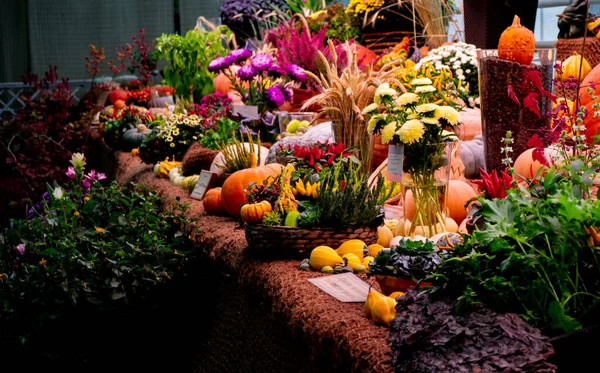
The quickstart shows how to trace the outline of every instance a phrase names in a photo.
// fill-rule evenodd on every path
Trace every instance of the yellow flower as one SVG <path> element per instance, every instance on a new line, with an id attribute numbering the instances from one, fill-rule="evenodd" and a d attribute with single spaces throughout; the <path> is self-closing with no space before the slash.
<path id="1" fill-rule="evenodd" d="M 429 103 L 430 104 L 424 104 L 420 105 L 415 108 L 416 112 L 421 113 L 426 113 L 434 111 L 437 109 L 438 105 Z"/>
<path id="2" fill-rule="evenodd" d="M 373 103 L 367 106 L 363 109 L 362 114 L 369 114 L 374 111 L 378 109 L 379 107 L 380 106 L 376 103 Z"/>
<path id="3" fill-rule="evenodd" d="M 439 119 L 442 118 L 446 120 L 450 125 L 454 126 L 459 124 L 460 122 L 460 115 L 457 110 L 449 106 L 441 106 L 436 109 L 435 113 L 435 117 Z"/>
<path id="4" fill-rule="evenodd" d="M 417 86 L 415 89 L 415 93 L 430 92 L 435 92 L 436 90 L 436 88 L 431 85 L 424 85 L 422 86 Z"/>
<path id="5" fill-rule="evenodd" d="M 96 230 L 95 228 L 96 233 L 104 233 L 105 231 L 104 229 L 100 227 L 96 227 Z"/>
<path id="6" fill-rule="evenodd" d="M 388 116 L 385 114 L 377 114 L 373 116 L 372 116 L 368 123 L 368 130 L 369 132 L 373 132 L 379 121 L 383 120 Z"/>
<path id="7" fill-rule="evenodd" d="M 5 273 L 0 273 L 0 280 L 5 279 L 3 278 L 8 278 L 8 275 Z"/>
<path id="8" fill-rule="evenodd" d="M 405 123 L 396 133 L 399 137 L 402 142 L 406 144 L 410 144 L 415 142 L 422 138 L 425 131 L 424 124 L 420 120 L 414 119 L 415 120 L 410 120 Z"/>
<path id="9" fill-rule="evenodd" d="M 168 142 L 172 142 L 173 141 L 173 137 L 169 136 L 166 138 L 167 143 Z"/>
<path id="10" fill-rule="evenodd" d="M 170 147 L 175 147 L 175 145 L 172 141 L 170 144 Z"/>
<path id="11" fill-rule="evenodd" d="M 78 217 L 79 215 L 80 217 L 80 213 L 77 211 L 75 211 L 74 214 L 74 216 Z"/>
<path id="12" fill-rule="evenodd" d="M 84 201 L 86 202 L 90 200 L 91 198 L 89 196 L 85 196 L 87 197 L 84 197 Z"/>
<path id="13" fill-rule="evenodd" d="M 384 145 L 385 144 L 389 143 L 392 139 L 395 133 L 396 129 L 396 122 L 391 122 L 384 127 L 381 132 L 381 141 Z"/>
<path id="14" fill-rule="evenodd" d="M 133 148 L 131 151 L 132 158 L 133 157 L 138 157 L 139 155 L 139 148 Z"/>
<path id="15" fill-rule="evenodd" d="M 432 85 L 432 83 L 431 79 L 427 78 L 420 78 L 416 79 L 413 79 L 410 84 L 413 85 Z"/>
<path id="16" fill-rule="evenodd" d="M 439 124 L 438 118 L 436 117 L 424 117 L 422 118 L 419 119 L 424 123 L 429 124 Z"/>
<path id="17" fill-rule="evenodd" d="M 418 102 L 419 98 L 418 94 L 408 92 L 403 94 L 398 98 L 397 102 L 400 106 L 404 106 L 410 104 L 412 104 Z"/>
<path id="18" fill-rule="evenodd" d="M 42 260 L 39 261 L 39 265 L 42 267 L 46 268 L 47 263 L 47 259 L 46 261 L 43 257 Z"/>

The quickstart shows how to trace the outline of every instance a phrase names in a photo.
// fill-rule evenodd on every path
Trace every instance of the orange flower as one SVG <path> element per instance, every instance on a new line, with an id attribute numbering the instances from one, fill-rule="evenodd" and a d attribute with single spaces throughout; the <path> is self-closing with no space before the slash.
<path id="1" fill-rule="evenodd" d="M 85 197 L 84 198 L 85 203 L 86 202 L 90 200 L 90 198 L 91 197 L 87 196 Z"/>
<path id="2" fill-rule="evenodd" d="M 79 215 L 80 217 L 80 213 L 77 211 L 75 211 L 74 214 L 74 216 L 78 217 Z"/>
<path id="3" fill-rule="evenodd" d="M 96 233 L 104 233 L 105 231 L 104 229 L 100 227 L 96 227 L 96 230 L 95 228 Z"/>
<path id="4" fill-rule="evenodd" d="M 47 259 L 46 261 L 43 257 L 41 261 L 40 259 L 39 265 L 42 267 L 46 268 L 47 263 Z"/>

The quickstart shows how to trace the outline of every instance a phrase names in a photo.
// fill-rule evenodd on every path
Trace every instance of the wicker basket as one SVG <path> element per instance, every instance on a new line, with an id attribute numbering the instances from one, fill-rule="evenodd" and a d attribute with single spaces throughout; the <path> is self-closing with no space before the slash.
<path id="1" fill-rule="evenodd" d="M 391 32 L 367 32 L 363 34 L 364 44 L 367 48 L 376 53 L 380 54 L 385 51 L 393 49 L 406 36 L 412 37 L 413 35 L 412 31 L 393 31 Z"/>
<path id="2" fill-rule="evenodd" d="M 246 224 L 245 229 L 246 239 L 248 243 L 248 255 L 252 257 L 267 260 L 305 259 L 309 257 L 311 250 L 318 246 L 327 246 L 336 248 L 344 242 L 350 239 L 359 239 L 363 241 L 368 245 L 377 242 L 377 227 L 339 228 L 302 228 L 278 226 L 272 227 L 259 224 Z"/>
<path id="3" fill-rule="evenodd" d="M 584 38 L 576 38 L 574 39 L 559 39 L 556 44 L 556 61 L 564 61 L 575 52 L 581 54 Z M 600 62 L 600 40 L 592 35 L 585 38 L 585 46 L 584 57 L 589 62 L 592 67 L 597 66 Z M 566 95 L 568 99 L 575 100 L 577 96 L 577 89 L 566 89 Z M 554 92 L 557 96 L 562 97 L 563 93 L 559 91 L 560 92 Z"/>

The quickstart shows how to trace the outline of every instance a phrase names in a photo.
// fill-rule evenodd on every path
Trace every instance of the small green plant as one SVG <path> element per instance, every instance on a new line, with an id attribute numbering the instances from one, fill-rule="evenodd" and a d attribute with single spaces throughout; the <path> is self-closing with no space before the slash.
<path id="1" fill-rule="evenodd" d="M 200 144 L 205 147 L 212 150 L 217 150 L 220 146 L 230 144 L 235 136 L 240 127 L 239 123 L 228 118 L 218 118 L 216 121 L 215 127 L 207 130 L 200 134 Z"/>
<path id="2" fill-rule="evenodd" d="M 218 167 L 222 169 L 225 173 L 230 174 L 240 170 L 252 167 L 252 154 L 254 154 L 255 160 L 257 163 L 261 156 L 261 144 L 259 134 L 257 137 L 257 144 L 255 145 L 254 139 L 249 132 L 247 137 L 248 141 L 247 144 L 236 139 L 230 146 L 228 142 L 222 142 L 218 148 L 223 154 L 224 164 L 217 164 Z M 243 141 L 243 135 L 241 135 Z"/>

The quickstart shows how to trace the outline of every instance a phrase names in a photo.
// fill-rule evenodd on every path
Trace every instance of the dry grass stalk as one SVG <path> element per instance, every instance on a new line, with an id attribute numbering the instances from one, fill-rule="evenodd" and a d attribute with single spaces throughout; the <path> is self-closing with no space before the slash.
<path id="1" fill-rule="evenodd" d="M 373 71 L 370 65 L 363 69 L 358 65 L 356 52 L 349 43 L 345 43 L 343 47 L 348 57 L 347 67 L 342 71 L 338 70 L 337 63 L 338 57 L 332 42 L 328 40 L 331 57 L 329 61 L 320 51 L 318 55 L 319 63 L 323 68 L 319 76 L 307 71 L 307 75 L 321 87 L 321 93 L 306 101 L 301 110 L 305 110 L 312 105 L 317 104 L 323 107 L 317 118 L 328 115 L 332 122 L 335 141 L 359 150 L 362 167 L 362 172 L 368 174 L 370 170 L 373 141 L 373 136 L 368 132 L 366 119 L 362 112 L 365 107 L 373 102 L 375 91 L 378 86 L 384 83 L 404 89 L 400 81 L 396 78 L 399 68 L 393 65 L 398 61 L 393 61 L 384 66 L 378 71 Z"/>

